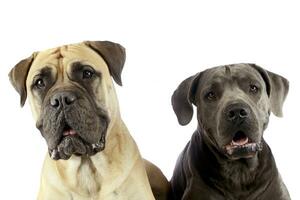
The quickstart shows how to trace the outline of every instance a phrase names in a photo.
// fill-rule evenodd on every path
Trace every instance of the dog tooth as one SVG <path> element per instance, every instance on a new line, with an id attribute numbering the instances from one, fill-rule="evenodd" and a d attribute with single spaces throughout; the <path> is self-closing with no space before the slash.
<path id="1" fill-rule="evenodd" d="M 104 148 L 105 144 L 102 142 L 100 142 L 99 146 L 102 150 Z"/>
<path id="2" fill-rule="evenodd" d="M 54 159 L 55 159 L 57 152 L 57 150 L 55 148 L 51 153 L 51 158 Z"/>
<path id="3" fill-rule="evenodd" d="M 97 143 L 93 144 L 92 145 L 93 150 L 94 149 L 99 148 L 99 144 Z"/>

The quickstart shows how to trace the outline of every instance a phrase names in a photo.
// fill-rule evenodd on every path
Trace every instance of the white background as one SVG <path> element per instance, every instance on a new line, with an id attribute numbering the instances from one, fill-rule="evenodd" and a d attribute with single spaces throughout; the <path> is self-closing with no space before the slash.
<path id="1" fill-rule="evenodd" d="M 139 146 L 142 155 L 159 166 L 165 174 L 170 179 L 178 155 L 182 150 L 196 127 L 195 118 L 188 126 L 182 127 L 178 124 L 170 102 L 173 91 L 182 80 L 204 69 L 218 65 L 245 62 L 256 63 L 289 79 L 290 83 L 290 91 L 284 106 L 284 118 L 277 118 L 272 116 L 265 137 L 272 149 L 279 169 L 293 199 L 300 199 L 299 180 L 299 125 L 300 57 L 300 5 L 295 1 L 253 1 L 228 0 L 190 1 L 153 1 L 67 1 L 58 0 L 44 1 L 19 1 L 12 0 L 0 2 L 0 125 L 0 199 L 36 199 L 42 163 L 47 150 L 46 143 L 36 128 L 27 102 L 24 108 L 20 108 L 18 95 L 9 83 L 7 74 L 16 63 L 36 51 L 65 44 L 79 42 L 85 40 L 109 40 L 121 43 L 127 50 L 127 58 L 123 73 L 123 87 L 117 87 L 122 116 L 130 131 Z"/>

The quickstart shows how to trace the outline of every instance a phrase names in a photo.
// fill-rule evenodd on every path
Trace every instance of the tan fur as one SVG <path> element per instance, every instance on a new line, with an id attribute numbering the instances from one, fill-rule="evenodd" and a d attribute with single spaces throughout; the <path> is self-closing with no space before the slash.
<path id="1" fill-rule="evenodd" d="M 147 175 L 151 186 L 151 188 L 156 200 L 165 200 L 170 199 L 169 194 L 170 196 L 170 191 L 171 187 L 169 182 L 160 169 L 156 166 L 147 160 L 144 159 L 145 166 Z"/>
<path id="2" fill-rule="evenodd" d="M 139 153 L 137 146 L 128 131 L 120 116 L 118 102 L 116 94 L 109 71 L 105 62 L 99 55 L 83 43 L 80 43 L 52 49 L 33 54 L 34 60 L 28 74 L 26 83 L 28 96 L 33 114 L 36 121 L 40 115 L 41 106 L 36 99 L 36 94 L 32 93 L 30 89 L 31 82 L 36 74 L 38 70 L 46 66 L 53 68 L 57 76 L 57 80 L 53 88 L 58 87 L 67 86 L 69 81 L 67 75 L 70 68 L 70 64 L 75 61 L 80 61 L 95 67 L 102 73 L 102 82 L 93 88 L 97 89 L 97 97 L 96 102 L 103 107 L 105 107 L 111 120 L 107 131 L 106 146 L 102 152 L 90 157 L 83 157 L 73 156 L 68 160 L 63 160 L 53 161 L 47 153 L 44 163 L 42 171 L 40 190 L 38 196 L 38 200 L 65 200 L 69 199 L 88 200 L 119 200 L 123 199 L 138 200 L 144 199 L 147 200 L 154 199 L 145 170 L 144 163 Z"/>

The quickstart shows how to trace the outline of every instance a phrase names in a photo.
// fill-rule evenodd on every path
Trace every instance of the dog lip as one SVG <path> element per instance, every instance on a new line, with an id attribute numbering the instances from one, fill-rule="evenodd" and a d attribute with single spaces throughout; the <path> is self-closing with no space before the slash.
<path id="1" fill-rule="evenodd" d="M 246 143 L 242 145 L 235 145 L 231 143 L 231 144 L 225 146 L 225 149 L 228 151 L 232 151 L 230 150 L 241 148 L 239 149 L 243 148 L 247 148 L 250 147 L 255 146 L 258 144 L 256 143 Z"/>
<path id="2" fill-rule="evenodd" d="M 67 154 L 65 151 L 64 154 L 68 156 L 67 158 L 62 158 L 60 154 L 62 150 L 58 146 L 53 149 L 49 149 L 49 154 L 50 158 L 54 160 L 65 159 L 70 159 L 68 158 L 73 154 L 77 156 L 87 155 L 91 156 L 103 150 L 104 150 L 105 146 L 105 140 L 104 142 L 102 138 L 99 142 L 91 144 L 86 144 L 86 148 L 87 152 L 83 153 L 84 154 L 73 152 L 75 153 Z M 91 150 L 88 150 L 89 149 Z"/>
<path id="3" fill-rule="evenodd" d="M 243 145 L 234 145 L 230 144 L 225 146 L 225 150 L 228 155 L 236 157 L 236 156 L 241 157 L 250 157 L 254 155 L 257 152 L 262 150 L 262 143 L 260 142 L 249 142 Z"/>

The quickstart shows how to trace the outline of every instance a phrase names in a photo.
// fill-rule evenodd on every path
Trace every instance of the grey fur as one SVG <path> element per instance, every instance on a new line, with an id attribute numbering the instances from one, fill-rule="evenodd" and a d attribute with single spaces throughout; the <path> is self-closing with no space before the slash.
<path id="1" fill-rule="evenodd" d="M 172 102 L 173 108 L 180 124 L 185 125 L 191 121 L 193 114 L 192 104 L 197 107 L 198 127 L 191 139 L 179 157 L 171 180 L 173 199 L 194 200 L 234 200 L 238 199 L 249 200 L 286 200 L 290 199 L 288 192 L 278 173 L 271 150 L 263 138 L 263 132 L 267 127 L 271 110 L 276 116 L 281 116 L 283 103 L 288 92 L 288 81 L 282 77 L 253 64 L 233 64 L 209 69 L 190 77 L 182 82 L 172 96 Z"/>

